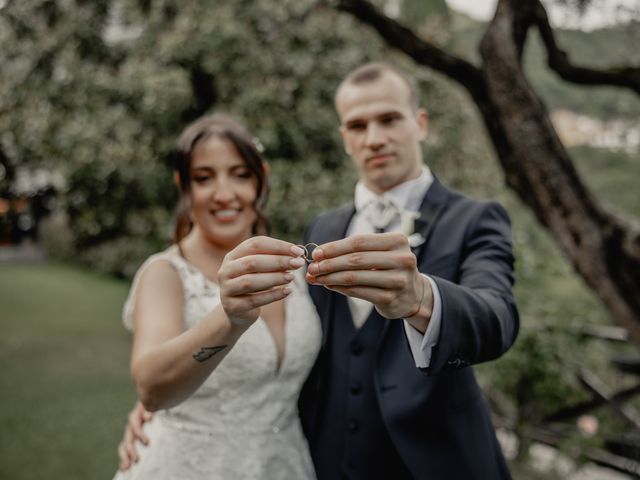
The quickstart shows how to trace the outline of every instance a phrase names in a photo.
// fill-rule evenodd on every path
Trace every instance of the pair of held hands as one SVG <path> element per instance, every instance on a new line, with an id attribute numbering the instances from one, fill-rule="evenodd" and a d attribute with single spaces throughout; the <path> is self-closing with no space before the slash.
<path id="1" fill-rule="evenodd" d="M 385 233 L 353 236 L 318 246 L 313 251 L 305 278 L 310 284 L 320 285 L 348 296 L 370 301 L 384 318 L 403 318 L 414 317 L 420 313 L 425 300 L 428 306 L 431 302 L 431 289 L 428 281 L 418 272 L 416 259 L 405 236 L 399 233 Z M 304 250 L 299 246 L 269 237 L 257 236 L 243 242 L 226 255 L 218 273 L 222 306 L 233 325 L 244 325 L 254 322 L 260 313 L 260 307 L 286 297 L 291 291 L 289 284 L 294 277 L 291 272 L 305 265 Z"/>

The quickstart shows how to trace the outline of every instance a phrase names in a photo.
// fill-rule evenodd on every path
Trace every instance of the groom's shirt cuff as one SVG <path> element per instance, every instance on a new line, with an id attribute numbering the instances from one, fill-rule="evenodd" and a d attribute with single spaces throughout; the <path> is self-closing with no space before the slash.
<path id="1" fill-rule="evenodd" d="M 439 338 L 442 312 L 442 303 L 439 290 L 435 282 L 429 276 L 424 275 L 429 281 L 431 285 L 433 294 L 433 308 L 431 317 L 426 332 L 423 334 L 411 326 L 409 322 L 404 319 L 404 326 L 409 346 L 417 368 L 428 368 L 430 364 L 432 349 L 437 343 Z"/>

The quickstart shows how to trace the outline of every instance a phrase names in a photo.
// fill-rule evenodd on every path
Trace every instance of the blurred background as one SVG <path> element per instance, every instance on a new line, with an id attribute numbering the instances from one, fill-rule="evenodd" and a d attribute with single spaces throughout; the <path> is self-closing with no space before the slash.
<path id="1" fill-rule="evenodd" d="M 0 393 L 0 478 L 110 478 L 117 467 L 116 449 L 127 414 L 135 400 L 128 367 L 131 338 L 121 325 L 120 314 L 132 274 L 146 257 L 168 245 L 177 195 L 171 178 L 171 154 L 177 135 L 189 121 L 209 111 L 231 112 L 243 120 L 259 140 L 272 167 L 269 213 L 273 236 L 293 241 L 300 239 L 305 225 L 318 213 L 350 199 L 356 175 L 341 146 L 332 94 L 343 75 L 367 60 L 386 60 L 415 74 L 431 123 L 424 157 L 436 175 L 448 185 L 476 197 L 497 199 L 511 212 L 516 256 L 516 293 L 522 319 L 520 338 L 504 358 L 476 368 L 516 478 L 640 478 L 639 347 L 574 269 L 554 239 L 516 194 L 505 186 L 505 176 L 476 107 L 466 91 L 443 75 L 413 62 L 355 16 L 339 9 L 341 2 L 302 0 L 0 0 Z M 562 81 L 548 68 L 541 38 L 532 30 L 523 53 L 524 74 L 541 99 L 579 174 L 596 197 L 635 225 L 640 214 L 640 96 L 629 89 L 606 86 L 584 87 Z M 596 68 L 619 64 L 640 65 L 640 6 L 633 2 L 546 0 L 557 40 L 576 63 Z M 425 0 L 375 0 L 369 2 L 422 38 L 479 65 L 478 47 L 496 2 Z"/>

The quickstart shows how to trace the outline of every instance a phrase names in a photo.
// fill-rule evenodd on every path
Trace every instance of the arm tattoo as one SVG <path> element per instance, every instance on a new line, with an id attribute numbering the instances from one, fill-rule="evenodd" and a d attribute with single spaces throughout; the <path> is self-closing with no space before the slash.
<path id="1" fill-rule="evenodd" d="M 209 359 L 227 347 L 227 345 L 223 345 L 221 346 L 207 347 L 203 347 L 196 353 L 192 355 L 195 360 L 199 362 L 203 362 Z"/>

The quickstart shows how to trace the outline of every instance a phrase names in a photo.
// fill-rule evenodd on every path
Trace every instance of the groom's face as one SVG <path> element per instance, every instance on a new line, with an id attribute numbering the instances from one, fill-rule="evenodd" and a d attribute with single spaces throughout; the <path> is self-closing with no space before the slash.
<path id="1" fill-rule="evenodd" d="M 361 83 L 349 83 L 341 87 L 336 96 L 336 106 L 341 122 L 340 129 L 346 151 L 354 160 L 361 179 L 367 187 L 378 193 L 384 192 L 408 180 L 419 177 L 421 171 L 422 159 L 421 142 L 427 135 L 427 118 L 426 111 L 414 108 L 411 101 L 410 90 L 405 80 L 392 72 L 384 71 L 379 78 Z"/>

